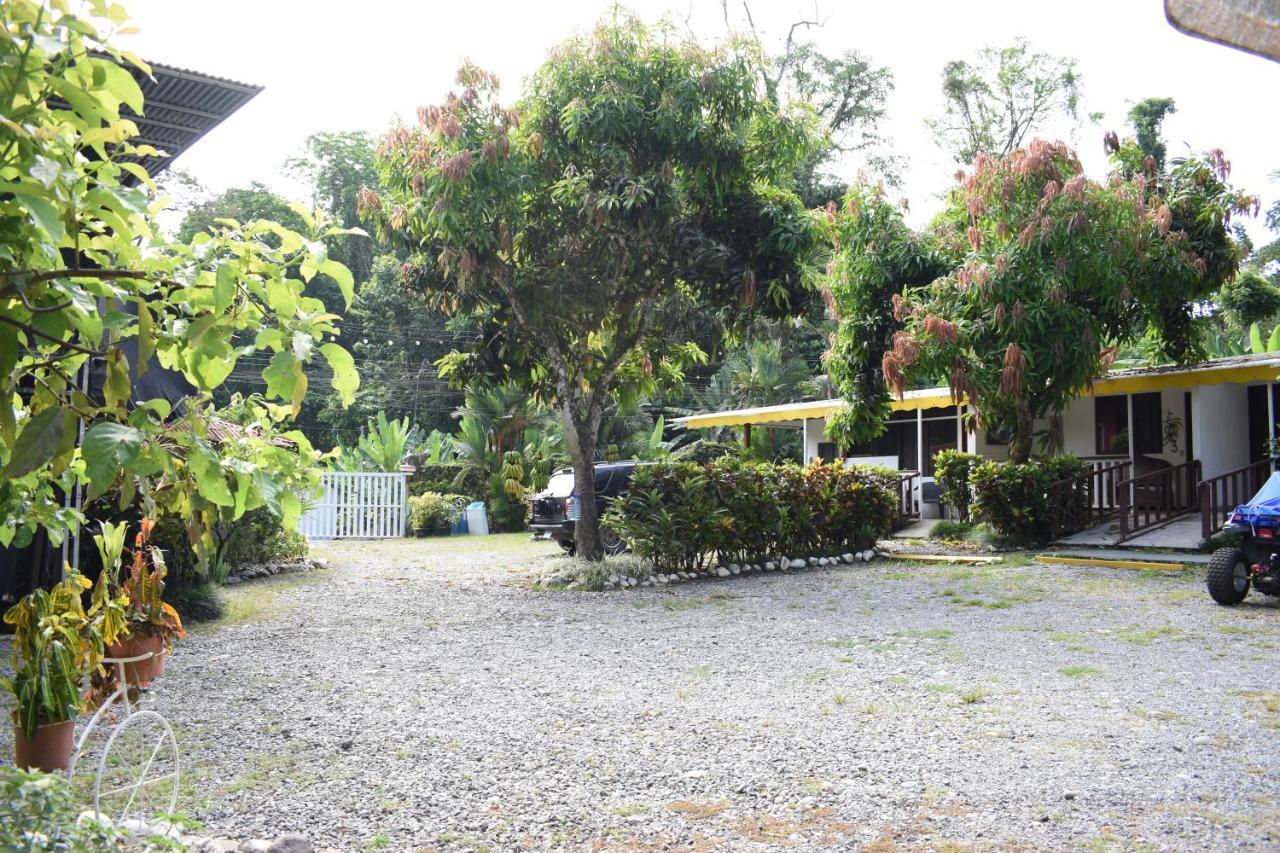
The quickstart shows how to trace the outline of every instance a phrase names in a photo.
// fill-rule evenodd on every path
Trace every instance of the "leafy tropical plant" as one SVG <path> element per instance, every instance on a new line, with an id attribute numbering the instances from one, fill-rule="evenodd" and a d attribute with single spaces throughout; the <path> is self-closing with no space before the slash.
<path id="1" fill-rule="evenodd" d="M 148 541 L 155 523 L 150 519 L 143 519 L 133 545 L 131 565 L 128 576 L 122 584 L 129 601 L 128 626 L 130 634 L 144 636 L 159 636 L 163 639 L 167 648 L 171 648 L 173 639 L 186 637 L 181 620 L 175 609 L 163 599 L 167 570 L 162 552 Z"/>
<path id="2" fill-rule="evenodd" d="M 85 676 L 99 667 L 106 645 L 114 641 L 122 628 L 118 617 L 122 603 L 112 595 L 108 578 L 100 577 L 96 585 L 80 574 L 70 570 L 64 579 L 48 590 L 38 589 L 28 594 L 5 613 L 4 622 L 14 628 L 12 655 L 12 675 L 0 680 L 16 699 L 15 720 L 29 741 L 40 725 L 73 720 L 84 706 L 80 687 Z M 92 588 L 94 592 L 88 610 L 83 606 L 82 593 Z"/>
<path id="3" fill-rule="evenodd" d="M 123 832 L 86 817 L 80 817 L 82 804 L 75 798 L 65 775 L 0 765 L 0 849 L 17 853 L 98 853 L 121 848 L 126 840 Z"/>
<path id="4" fill-rule="evenodd" d="M 972 490 L 970 479 L 973 468 L 982 462 L 982 458 L 976 454 L 966 453 L 952 449 L 938 451 L 934 458 L 934 477 L 942 491 L 941 496 L 942 502 L 954 513 L 954 520 L 963 524 L 970 523 L 970 506 L 972 498 Z"/>
<path id="5" fill-rule="evenodd" d="M 125 109 L 141 115 L 147 109 L 133 71 L 149 72 L 144 62 L 110 43 L 127 18 L 120 4 L 91 0 L 70 11 L 69 4 L 13 0 L 0 4 L 0 115 L 4 115 L 5 143 L 0 148 L 0 180 L 6 185 L 0 205 L 0 416 L 0 535 L 0 545 L 24 545 L 42 528 L 56 546 L 84 520 L 60 498 L 80 484 L 90 500 L 116 490 L 123 499 L 183 506 L 199 498 L 216 503 L 226 499 L 219 478 L 201 478 L 188 462 L 200 453 L 206 405 L 243 359 L 257 355 L 266 387 L 264 413 L 276 424 L 295 418 L 308 388 L 307 365 L 326 361 L 337 395 L 349 402 L 359 383 L 351 355 L 335 341 L 339 320 L 312 294 L 317 276 L 336 284 L 348 304 L 354 292 L 351 273 L 327 254 L 324 240 L 357 233 L 330 225 L 323 215 L 295 205 L 302 232 L 266 220 L 220 221 L 186 241 L 169 240 L 158 226 L 156 187 L 137 160 L 161 153 L 142 139 Z M 194 393 L 179 417 L 166 399 L 137 399 L 138 377 L 151 368 L 181 373 Z M 93 360 L 106 370 L 102 392 L 93 399 L 76 391 L 76 374 Z M 187 515 L 193 540 L 209 544 L 210 514 Z"/>
<path id="6" fill-rule="evenodd" d="M 410 426 L 408 417 L 398 420 L 388 420 L 384 412 L 379 412 L 375 419 L 371 421 L 366 432 L 360 437 L 357 448 L 375 471 L 388 472 L 397 471 L 400 464 L 407 455 L 415 453 L 424 445 L 420 428 L 416 425 Z"/>

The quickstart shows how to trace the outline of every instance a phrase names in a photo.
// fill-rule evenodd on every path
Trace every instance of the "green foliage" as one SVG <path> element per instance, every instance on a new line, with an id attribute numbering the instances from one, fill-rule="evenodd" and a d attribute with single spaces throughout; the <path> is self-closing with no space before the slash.
<path id="1" fill-rule="evenodd" d="M 680 381 L 685 366 L 704 357 L 699 348 L 675 343 L 699 304 L 737 316 L 756 310 L 783 317 L 802 312 L 808 297 L 802 259 L 816 246 L 810 218 L 792 187 L 796 163 L 813 147 L 812 113 L 784 113 L 757 97 L 753 63 L 744 53 L 730 49 L 708 51 L 620 15 L 559 47 L 529 79 L 515 108 L 501 106 L 495 77 L 467 64 L 457 78 L 466 95 L 421 111 L 419 126 L 393 128 L 377 152 L 385 192 L 364 194 L 361 207 L 386 233 L 415 252 L 405 275 L 447 313 L 469 317 L 482 331 L 472 348 L 441 361 L 441 373 L 460 382 L 475 376 L 518 383 L 555 407 L 567 431 L 566 447 L 581 473 L 595 462 L 595 435 L 609 401 L 624 405 L 659 386 Z M 602 554 L 591 496 L 586 495 L 578 529 L 579 554 L 594 560 Z"/>
<path id="2" fill-rule="evenodd" d="M 849 447 L 880 434 L 890 413 L 889 394 L 882 371 L 882 360 L 902 322 L 896 305 L 904 293 L 933 281 L 947 270 L 947 262 L 929 238 L 908 229 L 899 210 L 886 200 L 880 188 L 857 185 L 850 191 L 841 210 L 827 212 L 828 235 L 837 248 L 831 257 L 824 281 L 830 295 L 832 312 L 838 323 L 830 354 L 824 363 L 837 390 L 850 403 L 830 420 L 827 433 Z"/>
<path id="3" fill-rule="evenodd" d="M 1066 455 L 1044 459 L 1033 459 L 1024 463 L 990 461 L 976 466 L 971 473 L 971 483 L 974 496 L 972 510 L 975 520 L 988 524 L 1000 535 L 1016 541 L 1032 544 L 1043 544 L 1051 538 L 1055 525 L 1064 530 L 1075 520 L 1083 517 L 1089 496 L 1086 489 L 1064 492 L 1059 502 L 1052 502 L 1049 487 L 1054 483 L 1077 476 L 1087 470 L 1087 464 L 1072 456 Z"/>
<path id="4" fill-rule="evenodd" d="M 952 449 L 939 451 L 934 457 L 934 478 L 942 490 L 941 501 L 954 513 L 954 520 L 962 525 L 971 522 L 970 513 L 971 494 L 970 477 L 973 469 L 983 461 L 981 456 Z"/>
<path id="5" fill-rule="evenodd" d="M 327 255 L 324 240 L 349 234 L 303 206 L 293 206 L 301 231 L 264 219 L 219 221 L 186 241 L 169 241 L 156 225 L 154 185 L 135 159 L 157 154 L 120 110 L 145 111 L 144 99 L 129 67 L 148 71 L 140 59 L 111 47 L 107 39 L 126 19 L 119 4 L 90 0 L 83 17 L 34 0 L 15 0 L 0 5 L 0 105 L 7 129 L 0 164 L 6 191 L 0 205 L 0 439 L 0 464 L 7 474 L 0 483 L 0 545 L 24 545 L 42 527 L 56 545 L 83 520 L 60 499 L 78 483 L 90 499 L 116 493 L 123 507 L 139 500 L 188 518 L 197 547 L 206 547 L 218 505 L 238 515 L 254 500 L 274 503 L 269 485 L 255 495 L 239 484 L 228 494 L 233 471 L 194 461 L 208 458 L 204 421 L 211 396 L 244 358 L 260 358 L 266 391 L 260 414 L 274 426 L 295 417 L 308 390 L 307 365 L 326 362 L 332 387 L 348 401 L 359 383 L 350 355 L 333 341 L 338 320 L 313 293 L 316 277 L 327 277 L 349 303 L 354 283 L 348 270 Z M 137 378 L 155 363 L 182 374 L 196 391 L 179 419 L 165 400 L 132 400 Z M 100 359 L 106 372 L 101 400 L 92 400 L 74 390 L 76 374 L 91 359 Z M 74 447 L 72 421 L 78 416 L 89 426 L 82 447 Z M 296 495 L 274 500 L 286 516 L 296 515 Z"/>
<path id="6" fill-rule="evenodd" d="M 486 475 L 484 469 L 458 462 L 419 465 L 414 473 L 409 476 L 408 488 L 411 495 L 422 494 L 426 492 L 455 493 L 464 495 L 472 500 L 480 498 L 484 495 Z"/>
<path id="7" fill-rule="evenodd" d="M 1166 358 L 1193 359 L 1201 354 L 1195 307 L 1236 272 L 1240 256 L 1225 227 L 1232 215 L 1248 211 L 1254 200 L 1229 188 L 1222 154 L 1176 161 L 1171 172 L 1158 180 L 1125 173 L 1124 157 L 1116 156 L 1117 172 L 1105 186 L 1086 179 L 1074 154 L 1063 144 L 1037 140 L 1000 161 L 981 155 L 974 170 L 951 192 L 931 234 L 915 236 L 877 207 L 869 239 L 840 244 L 827 277 L 842 323 L 848 322 L 845 304 L 892 310 L 895 324 L 881 326 L 893 343 L 880 354 L 880 381 L 899 394 L 915 383 L 946 380 L 957 400 L 965 399 L 975 407 L 982 427 L 1012 427 L 1011 458 L 1024 462 L 1030 455 L 1035 420 L 1055 416 L 1115 359 L 1115 346 L 1152 334 Z M 884 398 L 878 384 L 867 391 L 856 380 L 868 374 L 884 336 L 842 344 L 843 331 L 828 366 L 841 391 L 853 403 L 850 413 L 833 421 L 832 431 L 849 445 L 883 432 Z M 932 252 L 945 261 L 946 272 L 922 287 L 906 279 L 888 285 L 882 276 L 860 273 L 910 253 Z M 857 231 L 866 207 L 856 202 L 833 223 L 837 235 Z"/>
<path id="8" fill-rule="evenodd" d="M 939 520 L 929 532 L 929 539 L 941 541 L 964 541 L 971 533 L 974 527 L 973 522 L 952 520 Z"/>
<path id="9" fill-rule="evenodd" d="M 1080 81 L 1075 69 L 1075 60 L 1032 51 L 1025 41 L 1017 40 L 1007 48 L 982 48 L 975 63 L 951 61 L 944 65 L 942 87 L 944 98 L 943 116 L 927 122 L 941 146 L 951 152 L 958 163 L 969 164 L 981 153 L 1002 158 L 1021 146 L 1027 136 L 1057 116 L 1063 115 L 1075 119 Z"/>
<path id="10" fill-rule="evenodd" d="M 408 499 L 411 526 L 415 531 L 424 530 L 430 532 L 446 532 L 462 516 L 469 499 L 461 495 L 432 492 L 425 492 Z"/>
<path id="11" fill-rule="evenodd" d="M 0 766 L 0 849 L 30 853 L 61 851 L 68 853 L 96 853 L 121 847 L 125 839 L 120 832 L 93 820 L 78 820 L 82 805 L 73 795 L 65 775 L 44 773 L 38 770 L 24 771 L 11 766 Z"/>
<path id="12" fill-rule="evenodd" d="M 186 624 L 215 621 L 222 618 L 227 612 L 227 605 L 219 583 L 207 576 L 202 576 L 189 583 L 167 585 L 164 594 L 164 600 L 172 606 Z"/>
<path id="13" fill-rule="evenodd" d="M 115 640 L 123 626 L 123 621 L 115 617 L 124 603 L 115 594 L 107 574 L 103 574 L 95 586 L 77 572 L 71 571 L 50 590 L 37 589 L 13 605 L 4 615 L 4 622 L 13 628 L 11 674 L 0 682 L 15 698 L 14 719 L 28 739 L 32 739 L 38 726 L 75 719 L 82 707 L 81 684 L 86 675 L 98 669 L 106 646 Z M 92 588 L 94 592 L 88 609 L 83 604 L 82 593 Z"/>
<path id="14" fill-rule="evenodd" d="M 1135 132 L 1137 145 L 1144 155 L 1152 157 L 1156 172 L 1164 170 L 1167 149 L 1162 137 L 1161 128 L 1165 118 L 1176 112 L 1175 101 L 1171 98 L 1147 98 L 1135 104 L 1128 112 L 1128 118 Z"/>
<path id="15" fill-rule="evenodd" d="M 742 446 L 736 442 L 717 441 L 698 439 L 672 453 L 671 462 L 690 462 L 700 464 L 705 464 L 726 457 L 736 457 L 742 454 Z"/>
<path id="16" fill-rule="evenodd" d="M 1280 288 L 1255 270 L 1244 270 L 1232 280 L 1228 280 L 1218 292 L 1216 301 L 1226 316 L 1229 329 L 1236 331 L 1246 329 L 1253 324 L 1275 319 L 1280 313 Z"/>
<path id="17" fill-rule="evenodd" d="M 637 468 L 628 491 L 611 504 L 606 519 L 627 541 L 634 552 L 653 561 L 656 572 L 699 571 L 715 556 L 722 561 L 742 562 L 784 556 L 830 555 L 867 547 L 889 531 L 896 511 L 896 473 L 872 468 L 815 463 L 806 468 L 790 464 L 755 463 L 726 457 L 711 463 L 663 463 Z"/>
<path id="18" fill-rule="evenodd" d="M 371 419 L 357 444 L 356 453 L 363 470 L 383 472 L 396 472 L 407 455 L 416 453 L 425 445 L 418 425 L 411 426 L 407 417 L 400 420 L 388 420 L 384 412 L 379 412 L 375 418 Z"/>
<path id="19" fill-rule="evenodd" d="M 358 197 L 362 188 L 378 186 L 378 173 L 374 161 L 375 138 L 363 131 L 347 132 L 322 132 L 313 134 L 304 142 L 304 155 L 289 159 L 285 165 L 287 170 L 306 182 L 313 190 L 315 204 L 344 227 L 359 226 Z M 348 267 L 356 280 L 362 282 L 370 277 L 373 260 L 373 245 L 370 240 L 349 234 L 333 241 L 331 255 Z"/>

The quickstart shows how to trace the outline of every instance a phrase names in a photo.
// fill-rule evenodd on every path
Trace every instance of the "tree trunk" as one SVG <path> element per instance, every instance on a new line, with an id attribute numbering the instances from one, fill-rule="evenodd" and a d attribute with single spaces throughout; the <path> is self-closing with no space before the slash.
<path id="1" fill-rule="evenodd" d="M 1019 401 L 1016 407 L 1016 419 L 1014 435 L 1010 444 L 1010 461 L 1016 463 L 1025 463 L 1030 457 L 1032 448 L 1034 428 L 1034 421 L 1029 408 L 1024 401 Z"/>
<path id="2" fill-rule="evenodd" d="M 594 460 L 596 449 L 597 431 L 602 412 L 591 411 L 587 415 L 587 423 L 580 423 L 578 410 L 568 401 L 561 406 L 561 415 L 565 433 L 565 439 L 574 472 L 575 492 L 579 508 L 579 517 L 575 525 L 575 543 L 577 555 L 585 560 L 600 561 L 604 556 L 594 489 Z"/>

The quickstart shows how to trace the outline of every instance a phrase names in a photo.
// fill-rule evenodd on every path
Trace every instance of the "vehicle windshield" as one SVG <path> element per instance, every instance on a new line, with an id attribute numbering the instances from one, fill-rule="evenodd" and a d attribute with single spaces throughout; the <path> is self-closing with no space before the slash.
<path id="1" fill-rule="evenodd" d="M 553 497 L 568 497 L 573 493 L 574 480 L 574 476 L 572 472 L 562 472 L 553 475 L 548 482 L 547 492 Z"/>

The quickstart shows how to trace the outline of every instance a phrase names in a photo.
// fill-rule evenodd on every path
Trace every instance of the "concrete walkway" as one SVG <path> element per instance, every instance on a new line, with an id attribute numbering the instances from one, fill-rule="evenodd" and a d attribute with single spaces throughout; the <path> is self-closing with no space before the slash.
<path id="1" fill-rule="evenodd" d="M 1118 560 L 1141 560 L 1157 562 L 1208 564 L 1210 558 L 1209 554 L 1180 551 L 1167 551 L 1141 550 L 1129 548 L 1114 549 L 1102 548 L 1061 548 L 1055 547 L 1042 552 L 1054 556 L 1087 559 Z"/>
<path id="2" fill-rule="evenodd" d="M 1176 549 L 1197 550 L 1201 542 L 1201 519 L 1197 512 L 1182 517 L 1162 527 L 1140 534 L 1121 543 L 1118 523 L 1108 522 L 1058 540 L 1055 544 L 1068 546 Z"/>

